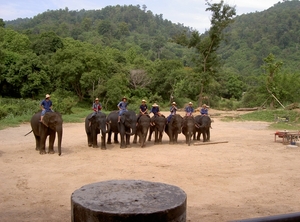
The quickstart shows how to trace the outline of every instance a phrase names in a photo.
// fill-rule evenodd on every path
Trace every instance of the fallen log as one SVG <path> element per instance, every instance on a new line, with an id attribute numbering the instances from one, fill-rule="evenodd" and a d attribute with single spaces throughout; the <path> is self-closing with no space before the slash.
<path id="1" fill-rule="evenodd" d="M 237 111 L 255 111 L 259 109 L 258 107 L 255 107 L 251 108 L 238 108 Z"/>
<path id="2" fill-rule="evenodd" d="M 215 144 L 224 143 L 228 143 L 228 141 L 218 141 L 214 142 L 206 142 L 198 143 L 194 143 L 194 145 L 206 145 Z"/>

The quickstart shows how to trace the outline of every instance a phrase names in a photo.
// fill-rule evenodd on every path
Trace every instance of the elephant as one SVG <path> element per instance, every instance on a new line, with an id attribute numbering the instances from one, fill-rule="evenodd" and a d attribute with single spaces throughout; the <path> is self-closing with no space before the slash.
<path id="1" fill-rule="evenodd" d="M 207 142 L 210 141 L 210 136 L 211 120 L 209 116 L 207 115 L 198 115 L 196 116 L 195 117 L 195 125 L 193 138 L 195 141 L 196 137 L 196 133 L 198 133 L 197 136 L 197 140 L 200 140 L 200 136 L 202 133 L 203 138 L 203 142 Z"/>
<path id="2" fill-rule="evenodd" d="M 61 147 L 63 131 L 63 126 L 62 128 L 63 121 L 60 113 L 56 112 L 48 112 L 44 115 L 43 120 L 44 124 L 40 121 L 41 115 L 41 111 L 39 111 L 32 116 L 31 121 L 32 132 L 33 132 L 35 137 L 36 143 L 36 150 L 39 150 L 40 154 L 46 154 L 46 151 L 45 146 L 47 137 L 49 134 L 49 148 L 48 153 L 50 154 L 54 154 L 54 147 L 53 147 L 55 140 L 56 134 L 57 132 L 58 138 L 58 155 L 61 155 Z"/>
<path id="3" fill-rule="evenodd" d="M 146 140 L 150 125 L 150 116 L 148 115 L 141 115 L 137 122 L 136 132 L 134 138 L 133 143 L 137 143 L 137 135 L 139 138 L 139 142 L 141 147 L 144 147 L 145 145 Z"/>
<path id="4" fill-rule="evenodd" d="M 164 117 L 166 116 L 160 115 L 162 116 L 153 116 L 150 121 L 151 121 L 150 129 L 148 139 L 148 141 L 151 141 L 151 137 L 154 130 L 155 133 L 155 137 L 154 144 L 161 144 L 162 142 L 163 132 L 164 132 L 167 121 L 168 120 Z"/>
<path id="5" fill-rule="evenodd" d="M 187 116 L 183 118 L 182 134 L 183 133 L 185 135 L 186 139 L 186 145 L 187 143 L 189 147 L 190 146 L 191 140 L 192 137 L 195 129 L 194 130 L 195 126 L 195 118 L 192 116 Z"/>
<path id="6" fill-rule="evenodd" d="M 111 135 L 113 131 L 115 133 L 114 142 L 118 144 L 117 136 L 119 132 L 120 134 L 121 139 L 120 148 L 127 148 L 130 144 L 130 136 L 135 134 L 136 132 L 136 127 L 137 119 L 136 115 L 134 111 L 127 111 L 122 114 L 120 118 L 120 122 L 118 122 L 118 118 L 119 112 L 117 111 L 112 111 L 107 117 L 107 121 L 110 125 L 110 130 L 108 131 L 108 135 L 107 144 L 111 144 Z"/>
<path id="7" fill-rule="evenodd" d="M 173 144 L 179 142 L 177 141 L 178 137 L 178 133 L 179 135 L 181 132 L 182 125 L 183 121 L 183 118 L 178 114 L 176 114 L 172 116 L 170 122 L 166 124 L 165 131 L 169 137 L 169 144 Z"/>
<path id="8" fill-rule="evenodd" d="M 89 147 L 93 146 L 93 148 L 97 148 L 99 147 L 98 144 L 97 137 L 101 132 L 101 149 L 106 149 L 106 134 L 109 130 L 109 124 L 107 124 L 106 119 L 106 114 L 102 113 L 103 112 L 99 112 L 94 115 L 92 113 L 87 116 L 85 120 L 85 130 L 87 135 L 88 145 Z"/>

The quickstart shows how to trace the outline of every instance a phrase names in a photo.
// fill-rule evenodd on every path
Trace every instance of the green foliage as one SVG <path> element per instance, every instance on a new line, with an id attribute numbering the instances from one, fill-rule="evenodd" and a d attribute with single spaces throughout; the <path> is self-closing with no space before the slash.
<path id="1" fill-rule="evenodd" d="M 0 98 L 0 119 L 11 117 L 21 116 L 25 115 L 29 115 L 33 114 L 39 110 L 40 110 L 39 106 L 39 102 L 34 100 L 28 99 L 16 99 Z"/>
<path id="2" fill-rule="evenodd" d="M 61 113 L 62 114 L 71 114 L 72 112 L 72 108 L 76 105 L 78 101 L 75 95 L 71 92 L 63 90 L 56 90 L 55 92 L 51 94 L 51 100 L 53 104 L 53 110 Z"/>
<path id="3" fill-rule="evenodd" d="M 91 101 L 98 96 L 106 110 L 115 109 L 122 96 L 127 95 L 135 108 L 142 98 L 147 98 L 149 103 L 156 102 L 165 107 L 169 107 L 169 103 L 172 97 L 179 103 L 199 100 L 208 101 L 216 107 L 223 106 L 229 109 L 239 107 L 249 107 L 267 105 L 272 102 L 266 86 L 266 76 L 270 74 L 270 67 L 277 64 L 277 60 L 284 63 L 268 84 L 269 90 L 285 105 L 294 102 L 300 102 L 299 92 L 300 84 L 299 71 L 295 72 L 300 54 L 298 49 L 299 23 L 297 19 L 299 15 L 298 11 L 299 1 L 287 1 L 277 4 L 266 11 L 237 16 L 232 24 L 235 8 L 222 2 L 213 4 L 206 0 L 208 9 L 211 13 L 211 29 L 205 33 L 201 34 L 179 24 L 175 24 L 138 6 L 109 6 L 100 10 L 91 10 L 69 11 L 68 8 L 57 10 L 49 10 L 30 19 L 21 19 L 5 22 L 10 28 L 0 27 L 0 94 L 4 97 L 39 99 L 47 93 L 66 90 L 71 93 L 70 97 L 60 98 L 60 92 L 55 99 L 55 109 L 67 113 L 72 111 L 71 105 L 79 101 Z M 136 70 L 142 70 L 135 80 L 132 75 Z M 274 55 L 273 59 L 269 57 L 270 53 Z M 274 107 L 279 107 L 276 101 Z M 266 70 L 260 68 L 265 65 Z"/>

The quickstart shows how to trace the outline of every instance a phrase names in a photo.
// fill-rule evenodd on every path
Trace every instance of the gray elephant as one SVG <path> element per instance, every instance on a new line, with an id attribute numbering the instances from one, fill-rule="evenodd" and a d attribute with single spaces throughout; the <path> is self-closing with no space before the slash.
<path id="1" fill-rule="evenodd" d="M 99 148 L 97 138 L 98 134 L 101 134 L 101 149 L 106 149 L 106 134 L 109 130 L 109 124 L 107 124 L 106 120 L 106 116 L 104 113 L 100 112 L 94 115 L 93 114 L 93 113 L 90 114 L 86 117 L 85 122 L 85 130 L 87 135 L 88 145 L 89 147 L 93 146 L 93 148 Z"/>
<path id="2" fill-rule="evenodd" d="M 192 137 L 195 129 L 194 130 L 195 126 L 195 120 L 193 116 L 185 116 L 183 119 L 182 133 L 185 135 L 186 139 L 186 145 L 187 143 L 189 147 L 190 146 L 191 140 Z"/>
<path id="3" fill-rule="evenodd" d="M 148 141 L 151 141 L 151 137 L 153 132 L 155 133 L 155 138 L 154 143 L 157 144 L 161 144 L 162 142 L 163 132 L 164 132 L 167 121 L 168 120 L 164 117 L 166 116 L 160 115 L 162 116 L 153 116 L 151 119 L 150 131 L 149 132 Z"/>
<path id="4" fill-rule="evenodd" d="M 121 141 L 120 145 L 120 148 L 125 148 L 129 146 L 130 144 L 130 136 L 135 134 L 136 132 L 136 127 L 137 119 L 136 115 L 134 111 L 127 111 L 122 114 L 120 118 L 120 122 L 118 122 L 118 118 L 119 112 L 117 111 L 112 111 L 107 117 L 107 121 L 110 125 L 110 130 L 108 131 L 108 135 L 107 144 L 111 144 L 111 135 L 113 131 L 115 133 L 114 142 L 118 144 L 117 135 L 119 132 L 120 134 Z"/>
<path id="5" fill-rule="evenodd" d="M 195 116 L 195 127 L 193 139 L 195 140 L 196 138 L 196 132 L 197 134 L 197 140 L 200 140 L 200 136 L 202 133 L 203 138 L 203 142 L 208 142 L 210 140 L 210 136 L 211 120 L 209 116 L 205 115 L 199 115 Z"/>
<path id="6" fill-rule="evenodd" d="M 172 144 L 177 143 L 178 138 L 178 134 L 182 133 L 181 132 L 182 125 L 183 121 L 183 118 L 178 114 L 176 114 L 172 116 L 170 121 L 167 125 L 166 124 L 165 131 L 169 137 L 169 143 Z"/>
<path id="7" fill-rule="evenodd" d="M 56 136 L 56 132 L 58 136 L 58 155 L 61 155 L 61 147 L 63 131 L 62 125 L 63 121 L 60 113 L 56 112 L 48 112 L 44 115 L 43 119 L 44 125 L 41 121 L 40 123 L 41 115 L 41 111 L 33 115 L 31 119 L 31 123 L 32 131 L 34 134 L 36 142 L 36 150 L 39 150 L 40 154 L 45 154 L 46 152 L 45 146 L 46 140 L 49 134 L 49 148 L 48 153 L 50 154 L 54 154 L 54 144 Z"/>
<path id="8" fill-rule="evenodd" d="M 137 143 L 137 137 L 139 137 L 139 142 L 141 147 L 144 147 L 145 145 L 146 140 L 150 125 L 150 116 L 148 115 L 141 115 L 137 122 L 137 126 L 136 131 L 134 138 L 133 143 Z"/>

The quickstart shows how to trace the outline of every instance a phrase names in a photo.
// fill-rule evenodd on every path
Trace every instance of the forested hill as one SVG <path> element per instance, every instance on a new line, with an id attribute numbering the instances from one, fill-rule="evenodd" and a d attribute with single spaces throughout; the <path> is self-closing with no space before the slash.
<path id="1" fill-rule="evenodd" d="M 140 6 L 126 5 L 122 6 L 118 5 L 116 6 L 108 6 L 100 10 L 90 10 L 70 11 L 68 8 L 56 10 L 49 10 L 37 15 L 30 19 L 27 18 L 10 21 L 5 21 L 6 27 L 10 27 L 15 30 L 29 34 L 40 34 L 44 32 L 52 31 L 61 37 L 72 37 L 73 39 L 94 44 L 101 44 L 118 48 L 118 49 L 125 50 L 133 45 L 138 46 L 149 55 L 149 49 L 159 53 L 160 58 L 177 58 L 175 50 L 170 49 L 165 45 L 171 37 L 185 30 L 189 31 L 190 27 L 185 27 L 181 24 L 175 24 L 168 20 L 163 18 L 162 14 L 158 15 L 151 12 L 144 4 L 142 8 Z M 154 53 L 151 59 L 155 59 L 158 54 Z M 161 47 L 165 52 L 160 55 Z M 183 54 L 180 49 L 178 53 Z M 174 46 L 176 47 L 182 48 L 179 46 Z"/>
<path id="2" fill-rule="evenodd" d="M 246 14 L 244 14 L 235 18 L 235 22 L 226 30 L 227 40 L 222 46 L 219 51 L 224 61 L 225 67 L 229 67 L 233 68 L 242 75 L 248 75 L 252 73 L 258 74 L 262 72 L 260 68 L 263 63 L 263 58 L 267 57 L 270 52 L 275 55 L 276 59 L 283 61 L 284 64 L 282 68 L 290 72 L 294 72 L 300 70 L 300 2 L 296 0 L 279 2 L 265 11 Z"/>
<path id="3" fill-rule="evenodd" d="M 15 30 L 29 34 L 38 34 L 51 31 L 62 37 L 69 37 L 94 44 L 101 43 L 104 45 L 115 47 L 121 50 L 125 50 L 132 47 L 131 43 L 140 47 L 148 58 L 153 60 L 158 57 L 170 59 L 175 58 L 183 59 L 187 65 L 192 65 L 187 51 L 178 46 L 171 45 L 167 45 L 168 40 L 184 30 L 188 32 L 193 28 L 186 27 L 181 24 L 175 24 L 168 20 L 163 18 L 163 14 L 157 15 L 146 9 L 148 6 L 118 5 L 116 6 L 108 6 L 100 10 L 89 10 L 71 11 L 67 8 L 58 10 L 51 10 L 37 15 L 31 19 L 26 18 L 9 21 L 5 21 L 7 27 L 11 27 Z M 299 68 L 300 20 L 300 4 L 299 0 L 286 1 L 279 2 L 265 11 L 245 14 L 236 17 L 234 23 L 226 30 L 227 40 L 221 47 L 219 51 L 221 57 L 226 67 L 234 69 L 237 73 L 242 75 L 257 74 L 261 72 L 260 68 L 263 63 L 263 58 L 267 57 L 269 53 L 273 53 L 276 58 L 284 62 L 284 70 L 292 71 Z"/>
<path id="4" fill-rule="evenodd" d="M 71 11 L 67 8 L 58 10 L 49 10 L 33 17 L 11 21 L 3 21 L 0 17 L 0 95 L 4 97 L 27 98 L 38 98 L 48 93 L 67 98 L 75 95 L 80 101 L 100 97 L 106 109 L 114 109 L 121 96 L 129 96 L 132 102 L 139 104 L 141 98 L 168 106 L 172 98 L 182 107 L 187 101 L 196 101 L 203 97 L 204 101 L 215 107 L 223 102 L 223 98 L 230 99 L 228 106 L 232 106 L 232 99 L 240 101 L 243 107 L 259 106 L 270 97 L 270 93 L 266 89 L 266 69 L 261 69 L 265 59 L 269 59 L 268 69 L 279 61 L 283 62 L 280 72 L 285 75 L 272 76 L 272 93 L 281 101 L 288 103 L 299 101 L 300 76 L 299 72 L 300 14 L 300 1 L 293 0 L 280 2 L 262 12 L 257 12 L 236 16 L 233 23 L 225 29 L 225 39 L 216 53 L 211 53 L 210 69 L 203 71 L 196 57 L 201 58 L 201 49 L 206 50 L 209 33 L 203 33 L 199 38 L 202 48 L 189 48 L 175 43 L 176 38 L 183 33 L 190 37 L 194 35 L 193 29 L 179 24 L 175 24 L 159 15 L 155 15 L 144 6 L 108 6 L 100 10 L 89 10 Z M 200 97 L 199 90 L 203 85 L 203 93 Z M 269 57 L 271 52 L 275 57 Z"/>

